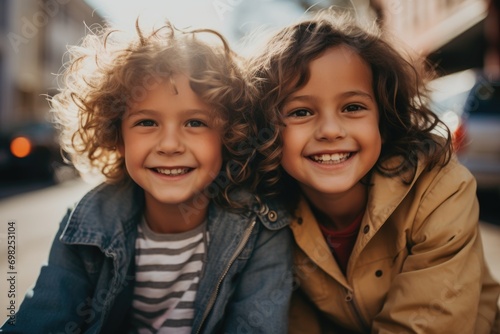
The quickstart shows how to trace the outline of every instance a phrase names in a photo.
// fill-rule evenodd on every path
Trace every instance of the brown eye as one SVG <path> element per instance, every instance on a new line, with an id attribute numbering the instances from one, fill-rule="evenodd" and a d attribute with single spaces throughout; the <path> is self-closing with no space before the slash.
<path id="1" fill-rule="evenodd" d="M 199 120 L 191 120 L 187 122 L 187 127 L 203 127 L 208 126 L 205 123 Z"/>
<path id="2" fill-rule="evenodd" d="M 291 117 L 304 117 L 312 115 L 310 111 L 306 109 L 297 109 L 292 111 L 286 116 Z"/>
<path id="3" fill-rule="evenodd" d="M 344 110 L 347 112 L 354 112 L 366 109 L 363 106 L 355 104 L 351 104 L 351 105 L 346 106 Z"/>
<path id="4" fill-rule="evenodd" d="M 136 123 L 137 126 L 152 127 L 156 125 L 156 122 L 152 120 L 142 120 Z"/>

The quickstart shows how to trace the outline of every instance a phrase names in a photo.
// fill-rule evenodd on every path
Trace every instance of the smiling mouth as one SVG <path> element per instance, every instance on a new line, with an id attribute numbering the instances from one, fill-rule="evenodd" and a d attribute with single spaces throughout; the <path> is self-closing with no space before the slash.
<path id="1" fill-rule="evenodd" d="M 331 154 L 325 154 L 313 155 L 309 157 L 309 158 L 315 162 L 322 164 L 337 164 L 345 161 L 349 159 L 353 154 L 354 153 L 335 153 Z"/>
<path id="2" fill-rule="evenodd" d="M 177 176 L 186 174 L 192 170 L 191 168 L 155 168 L 152 170 L 154 170 L 158 173 L 165 175 L 173 176 Z"/>

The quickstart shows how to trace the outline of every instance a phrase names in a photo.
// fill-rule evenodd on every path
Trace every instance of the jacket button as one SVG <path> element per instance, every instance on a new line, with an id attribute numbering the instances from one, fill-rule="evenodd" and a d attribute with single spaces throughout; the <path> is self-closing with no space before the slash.
<path id="1" fill-rule="evenodd" d="M 270 210 L 267 216 L 268 218 L 271 222 L 275 222 L 276 221 L 278 217 L 277 213 L 273 210 L 271 210 L 271 212 Z"/>
<path id="2" fill-rule="evenodd" d="M 382 270 L 378 270 L 375 272 L 375 276 L 377 277 L 381 277 L 383 275 L 383 271 Z"/>
<path id="3" fill-rule="evenodd" d="M 269 210 L 269 207 L 267 205 L 263 204 L 260 208 L 259 213 L 263 215 L 264 215 L 268 214 Z"/>
<path id="4" fill-rule="evenodd" d="M 365 225 L 363 229 L 363 233 L 366 234 L 368 233 L 370 229 L 369 225 Z"/>

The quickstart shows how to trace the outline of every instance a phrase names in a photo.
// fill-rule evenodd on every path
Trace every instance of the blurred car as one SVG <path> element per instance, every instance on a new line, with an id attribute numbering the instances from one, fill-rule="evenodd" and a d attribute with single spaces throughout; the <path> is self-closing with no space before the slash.
<path id="1" fill-rule="evenodd" d="M 431 83 L 431 107 L 450 129 L 458 158 L 474 175 L 480 189 L 495 189 L 500 190 L 500 81 L 489 80 L 479 70 L 470 69 L 442 77 L 435 80 Z"/>
<path id="2" fill-rule="evenodd" d="M 45 122 L 31 122 L 10 130 L 6 131 L 0 133 L 0 182 L 11 181 L 44 180 L 56 180 L 57 169 L 64 164 L 57 139 L 57 132 L 51 123 Z"/>

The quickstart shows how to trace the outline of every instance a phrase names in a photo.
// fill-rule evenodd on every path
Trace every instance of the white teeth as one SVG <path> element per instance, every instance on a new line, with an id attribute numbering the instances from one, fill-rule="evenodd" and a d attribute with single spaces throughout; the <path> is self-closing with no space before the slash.
<path id="1" fill-rule="evenodd" d="M 185 174 L 190 170 L 187 168 L 180 168 L 170 169 L 160 168 L 156 168 L 156 170 L 157 172 L 162 174 L 176 176 L 184 174 Z"/>
<path id="2" fill-rule="evenodd" d="M 331 163 L 329 164 L 335 163 L 339 163 L 348 159 L 351 155 L 351 153 L 335 153 L 333 154 L 327 154 L 315 155 L 311 156 L 312 160 L 322 163 Z"/>

